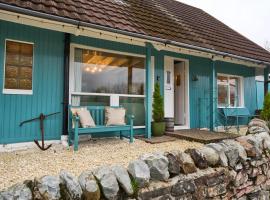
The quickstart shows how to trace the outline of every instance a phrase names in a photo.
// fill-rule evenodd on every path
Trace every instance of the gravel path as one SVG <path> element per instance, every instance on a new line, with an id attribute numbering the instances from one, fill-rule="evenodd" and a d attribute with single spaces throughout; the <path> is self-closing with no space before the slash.
<path id="1" fill-rule="evenodd" d="M 4 153 L 0 153 L 0 191 L 5 188 L 22 181 L 36 177 L 40 177 L 44 175 L 57 175 L 61 169 L 65 169 L 78 176 L 83 170 L 92 169 L 102 165 L 108 165 L 119 164 L 127 166 L 130 161 L 137 158 L 140 155 L 147 152 L 166 151 L 173 150 L 181 150 L 183 151 L 188 148 L 197 148 L 203 145 L 195 142 L 190 142 L 183 140 L 179 140 L 158 144 L 149 144 L 137 139 L 133 144 L 129 144 L 127 141 L 123 140 L 109 138 L 107 139 L 101 139 L 94 141 L 85 142 L 80 144 L 78 153 L 70 149 L 67 149 L 61 145 L 55 145 L 47 151 L 43 152 L 36 148 L 26 150 Z"/>

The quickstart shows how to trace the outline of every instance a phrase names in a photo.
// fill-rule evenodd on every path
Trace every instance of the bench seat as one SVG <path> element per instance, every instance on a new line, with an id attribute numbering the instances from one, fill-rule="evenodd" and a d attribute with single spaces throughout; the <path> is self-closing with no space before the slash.
<path id="1" fill-rule="evenodd" d="M 80 118 L 77 116 L 73 116 L 72 111 L 71 113 L 71 108 L 80 108 L 80 106 L 69 106 L 69 135 L 68 140 L 70 147 L 73 143 L 74 145 L 74 150 L 76 151 L 78 150 L 78 146 L 79 136 L 82 135 L 86 135 L 94 133 L 99 133 L 114 132 L 119 132 L 120 137 L 121 139 L 124 137 L 128 137 L 131 144 L 133 141 L 133 122 L 134 116 L 132 115 L 126 115 L 126 121 L 127 121 L 126 125 L 105 126 L 104 121 L 105 113 L 104 115 L 105 107 L 103 106 L 81 106 L 83 107 L 87 107 L 87 108 L 91 114 L 92 117 L 95 122 L 96 126 L 92 127 L 89 127 L 85 128 L 79 127 L 80 122 Z M 124 131 L 130 133 L 128 134 L 123 134 Z"/>
<path id="2" fill-rule="evenodd" d="M 122 125 L 120 126 L 98 126 L 87 128 L 78 128 L 79 134 L 80 135 L 84 133 L 92 133 L 105 132 L 122 131 L 129 131 L 130 129 L 130 125 Z"/>
<path id="3" fill-rule="evenodd" d="M 225 119 L 225 126 L 227 130 L 228 122 L 229 118 L 233 118 L 236 119 L 237 130 L 239 131 L 239 118 L 247 118 L 249 120 L 250 118 L 257 117 L 257 115 L 252 115 L 249 110 L 248 108 L 244 107 L 225 107 L 221 109 L 224 115 Z"/>

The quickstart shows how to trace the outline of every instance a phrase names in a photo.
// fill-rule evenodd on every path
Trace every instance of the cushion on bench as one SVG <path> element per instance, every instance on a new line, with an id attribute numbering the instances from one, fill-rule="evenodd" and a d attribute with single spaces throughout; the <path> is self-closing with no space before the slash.
<path id="1" fill-rule="evenodd" d="M 83 110 L 85 109 L 82 110 L 78 110 L 77 113 L 80 119 L 80 123 L 83 128 L 94 127 L 95 127 L 95 123 L 89 111 L 87 109 Z"/>
<path id="2" fill-rule="evenodd" d="M 105 122 L 106 126 L 115 125 L 126 125 L 125 120 L 126 111 L 125 109 L 121 107 L 117 108 L 111 107 L 105 107 Z"/>

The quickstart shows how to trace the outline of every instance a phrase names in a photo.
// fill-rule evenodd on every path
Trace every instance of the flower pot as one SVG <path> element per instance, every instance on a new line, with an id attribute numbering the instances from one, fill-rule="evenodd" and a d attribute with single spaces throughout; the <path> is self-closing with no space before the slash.
<path id="1" fill-rule="evenodd" d="M 165 132 L 165 122 L 152 122 L 151 131 L 152 129 L 152 135 L 155 136 L 163 136 Z"/>

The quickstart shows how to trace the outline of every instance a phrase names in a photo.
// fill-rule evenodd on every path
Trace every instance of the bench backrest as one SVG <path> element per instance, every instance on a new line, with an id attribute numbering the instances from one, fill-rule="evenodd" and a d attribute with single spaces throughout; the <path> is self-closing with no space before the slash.
<path id="1" fill-rule="evenodd" d="M 226 117 L 230 117 L 245 116 L 249 116 L 251 115 L 248 108 L 242 107 L 240 108 L 222 108 L 223 112 Z"/>
<path id="2" fill-rule="evenodd" d="M 70 110 L 72 108 L 78 108 L 82 107 L 84 108 L 86 107 L 89 112 L 90 112 L 93 119 L 94 120 L 96 125 L 104 125 L 105 118 L 104 109 L 105 111 L 105 106 L 69 106 L 69 118 L 72 120 L 72 112 Z"/>
<path id="3" fill-rule="evenodd" d="M 91 114 L 92 117 L 96 125 L 105 125 L 105 106 L 69 106 L 69 116 L 72 121 L 72 114 L 70 110 L 70 108 L 74 108 L 87 107 L 87 108 Z M 116 108 L 118 107 L 113 107 Z"/>

